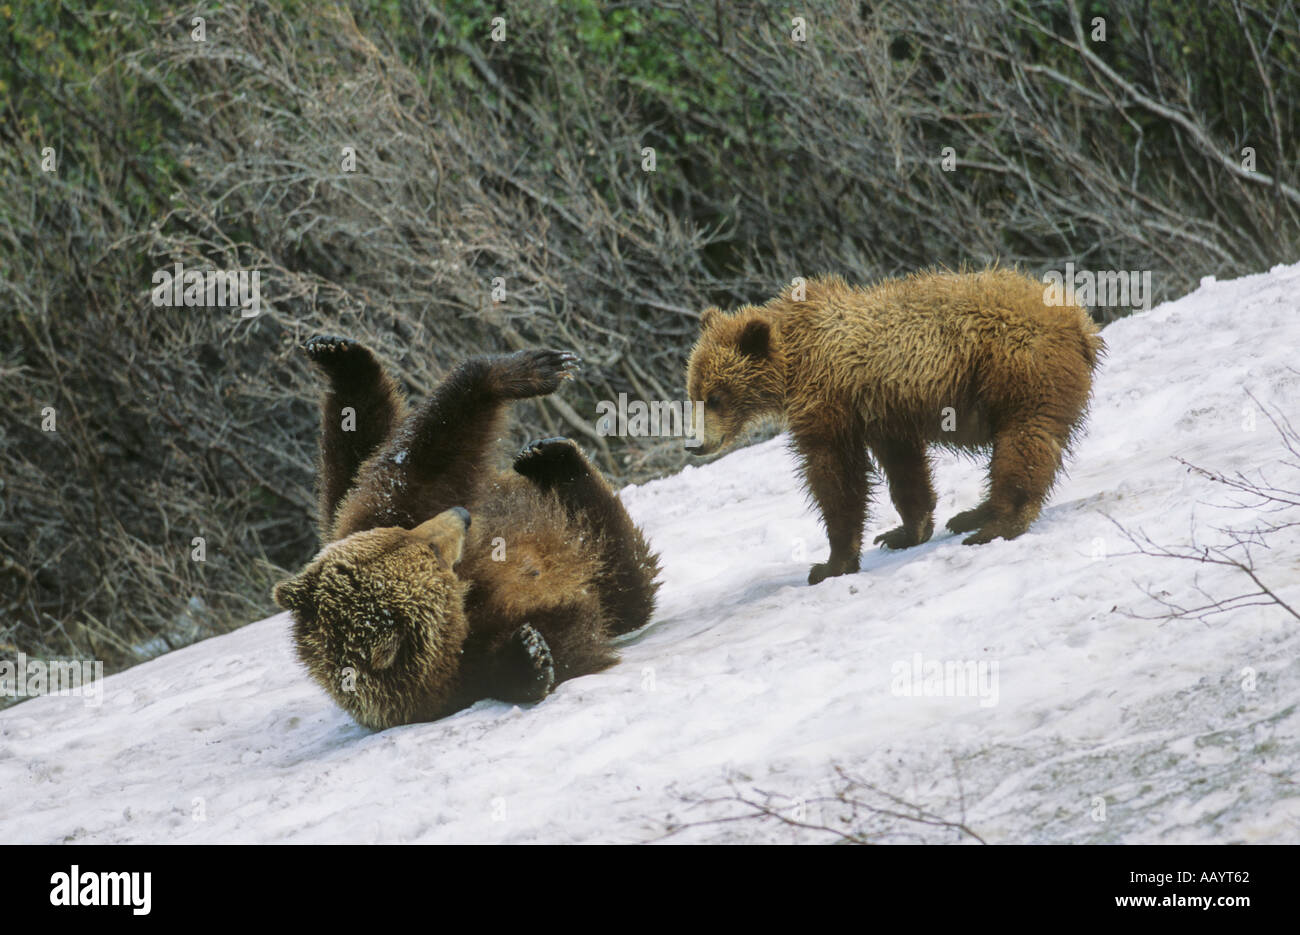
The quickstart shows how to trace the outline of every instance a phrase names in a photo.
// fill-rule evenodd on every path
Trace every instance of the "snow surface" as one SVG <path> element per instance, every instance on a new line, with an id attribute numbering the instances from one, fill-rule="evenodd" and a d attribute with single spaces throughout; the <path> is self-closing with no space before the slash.
<path id="1" fill-rule="evenodd" d="M 372 733 L 357 726 L 313 685 L 294 659 L 283 613 L 107 678 L 101 707 L 68 697 L 38 697 L 0 713 L 0 839 L 6 842 L 493 842 L 820 841 L 834 835 L 789 823 L 822 824 L 888 841 L 1047 842 L 1300 842 L 1300 625 L 1276 606 L 1252 606 L 1204 621 L 1136 618 L 1159 610 L 1144 587 L 1196 606 L 1199 587 L 1220 598 L 1251 590 L 1233 570 L 1138 556 L 1107 516 L 1166 545 L 1215 540 L 1214 526 L 1251 524 L 1259 514 L 1222 508 L 1224 493 L 1175 462 L 1174 455 L 1222 472 L 1264 470 L 1285 481 L 1280 440 L 1247 393 L 1299 420 L 1300 264 L 1229 282 L 1206 280 L 1194 294 L 1110 325 L 1089 433 L 1077 449 L 1070 472 L 1034 527 L 1019 540 L 966 548 L 946 530 L 921 547 L 893 553 L 864 549 L 862 573 L 806 586 L 808 566 L 828 554 L 824 530 L 797 488 L 791 457 L 780 438 L 622 493 L 664 561 L 660 608 L 652 624 L 623 641 L 620 666 L 564 685 L 531 709 L 486 701 L 443 721 Z M 995 697 L 910 697 L 895 690 L 895 663 L 909 667 L 918 652 L 924 660 L 997 663 Z M 979 500 L 984 465 L 942 455 L 937 461 L 938 523 Z M 1300 606 L 1300 552 L 1293 532 L 1277 534 L 1260 558 L 1261 575 L 1293 606 Z M 868 524 L 868 539 L 898 521 L 882 488 Z M 824 799 L 846 789 L 838 769 L 853 777 L 857 810 Z M 759 820 L 739 798 L 776 807 L 780 815 Z"/>

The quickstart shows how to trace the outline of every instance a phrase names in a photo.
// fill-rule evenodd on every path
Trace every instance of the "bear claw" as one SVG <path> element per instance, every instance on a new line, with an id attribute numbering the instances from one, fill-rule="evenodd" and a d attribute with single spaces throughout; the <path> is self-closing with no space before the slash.
<path id="1" fill-rule="evenodd" d="M 966 545 L 975 545 L 984 544 L 999 538 L 1010 541 L 1018 538 L 1027 531 L 1028 523 L 1015 520 L 994 520 L 986 523 L 962 542 Z"/>
<path id="2" fill-rule="evenodd" d="M 358 342 L 350 338 L 334 335 L 315 335 L 302 345 L 302 350 L 310 357 L 316 359 L 326 355 L 351 350 L 358 346 Z"/>

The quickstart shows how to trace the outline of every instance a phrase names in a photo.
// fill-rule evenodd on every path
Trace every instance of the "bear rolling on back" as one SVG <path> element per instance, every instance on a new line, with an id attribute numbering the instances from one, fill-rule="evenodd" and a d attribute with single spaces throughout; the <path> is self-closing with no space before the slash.
<path id="1" fill-rule="evenodd" d="M 966 451 L 991 450 L 987 497 L 981 504 L 952 518 L 947 525 L 970 545 L 1021 535 L 1037 516 L 1085 419 L 1094 372 L 1105 346 L 1083 307 L 1045 305 L 1043 283 L 1009 269 L 990 269 L 975 273 L 925 272 L 859 289 L 834 276 L 811 279 L 799 301 L 791 287 L 763 306 L 747 306 L 729 316 L 712 307 L 701 314 L 701 332 L 687 367 L 689 397 L 705 402 L 702 443 L 692 451 L 699 456 L 715 453 L 734 443 L 748 423 L 763 416 L 780 416 L 789 428 L 807 489 L 823 515 L 832 549 L 828 561 L 812 567 L 809 583 L 858 570 L 872 465 L 884 475 L 903 524 L 875 538 L 887 548 L 906 548 L 931 538 L 935 500 L 927 448 L 933 444 Z"/>
<path id="2" fill-rule="evenodd" d="M 274 599 L 293 613 L 295 649 L 311 675 L 358 723 L 377 729 L 444 716 L 485 697 L 521 703 L 539 700 L 562 680 L 601 670 L 617 660 L 609 639 L 647 624 L 653 610 L 658 562 L 613 491 L 572 442 L 558 437 L 533 442 L 516 456 L 510 472 L 493 469 L 492 452 L 509 401 L 551 393 L 571 374 L 577 358 L 557 351 L 533 351 L 467 360 L 415 412 L 369 349 L 346 338 L 317 337 L 304 348 L 328 379 L 321 403 L 320 524 L 325 547 L 299 574 L 277 585 Z"/>

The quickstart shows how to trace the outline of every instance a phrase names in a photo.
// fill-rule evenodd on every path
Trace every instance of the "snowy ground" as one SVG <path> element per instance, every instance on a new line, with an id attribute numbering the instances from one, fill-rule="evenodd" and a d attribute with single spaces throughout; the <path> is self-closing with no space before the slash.
<path id="1" fill-rule="evenodd" d="M 1235 572 L 1133 555 L 1107 515 L 1171 546 L 1260 519 L 1249 511 L 1216 509 L 1226 496 L 1173 461 L 1175 455 L 1221 471 L 1267 469 L 1275 481 L 1287 480 L 1279 438 L 1247 397 L 1247 389 L 1300 424 L 1300 264 L 1230 282 L 1206 282 L 1196 293 L 1106 328 L 1110 355 L 1098 382 L 1090 433 L 1078 449 L 1071 472 L 1036 525 L 1022 539 L 969 548 L 947 533 L 904 553 L 864 552 L 862 573 L 806 587 L 807 566 L 827 554 L 824 531 L 796 488 L 790 458 L 779 438 L 623 494 L 664 559 L 662 605 L 653 624 L 625 641 L 621 666 L 565 685 L 531 710 L 487 702 L 440 722 L 371 733 L 356 726 L 308 681 L 292 656 L 285 614 L 162 657 L 106 680 L 99 708 L 76 698 L 39 697 L 0 713 L 0 840 L 7 842 L 496 842 L 825 840 L 829 835 L 772 820 L 715 821 L 751 811 L 732 796 L 774 804 L 788 820 L 868 832 L 883 840 L 972 841 L 965 832 L 869 809 L 958 822 L 987 842 L 1300 842 L 1300 624 L 1276 607 L 1254 606 L 1205 621 L 1136 619 L 1157 609 L 1144 586 L 1195 606 L 1196 584 L 1220 598 L 1251 590 Z M 983 696 L 909 697 L 898 690 L 896 663 L 909 670 L 917 653 L 923 661 L 987 663 Z M 1300 606 L 1300 544 L 1292 531 L 1260 555 L 1262 574 L 1292 606 Z M 978 501 L 983 466 L 941 458 L 939 522 Z M 842 788 L 837 766 L 858 779 L 859 817 L 845 824 L 847 806 L 818 801 Z M 897 522 L 883 495 L 869 520 L 869 537 Z"/>

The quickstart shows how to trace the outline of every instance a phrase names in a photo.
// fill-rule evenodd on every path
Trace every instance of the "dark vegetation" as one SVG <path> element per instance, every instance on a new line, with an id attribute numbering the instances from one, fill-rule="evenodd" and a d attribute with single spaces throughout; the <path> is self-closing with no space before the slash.
<path id="1" fill-rule="evenodd" d="M 672 471 L 683 461 L 676 439 L 600 439 L 594 430 L 596 400 L 681 398 L 683 362 L 702 306 L 766 299 L 792 277 L 832 271 L 860 281 L 934 264 L 1016 263 L 1035 274 L 1064 266 L 1152 270 L 1158 300 L 1183 293 L 1205 275 L 1238 275 L 1296 259 L 1300 233 L 1300 175 L 1295 128 L 1300 96 L 1300 8 L 1291 0 L 1014 0 L 768 3 L 680 2 L 234 2 L 195 6 L 73 1 L 0 5 L 0 651 L 97 656 L 114 669 L 270 612 L 270 584 L 313 554 L 314 383 L 295 347 L 315 332 L 351 334 L 376 347 L 418 394 L 466 354 L 539 345 L 576 349 L 587 362 L 578 385 L 519 412 L 528 435 L 573 435 L 614 478 L 627 481 Z M 248 320 L 226 309 L 153 307 L 151 274 L 178 261 L 195 268 L 262 270 L 263 314 Z M 807 43 L 791 41 L 794 15 L 807 19 Z M 194 42 L 192 16 L 205 15 L 206 42 Z M 206 562 L 192 560 L 193 537 L 206 539 Z M 506 16 L 504 43 L 490 36 L 498 13 Z M 643 147 L 655 148 L 655 172 L 643 171 Z M 1093 41 L 1094 17 L 1105 18 L 1105 41 Z M 54 410 L 57 432 L 41 430 L 45 409 Z M 355 171 L 343 171 L 344 146 L 355 150 Z M 46 146 L 58 161 L 54 172 L 41 170 Z M 506 300 L 493 301 L 493 278 L 502 277 Z"/>

